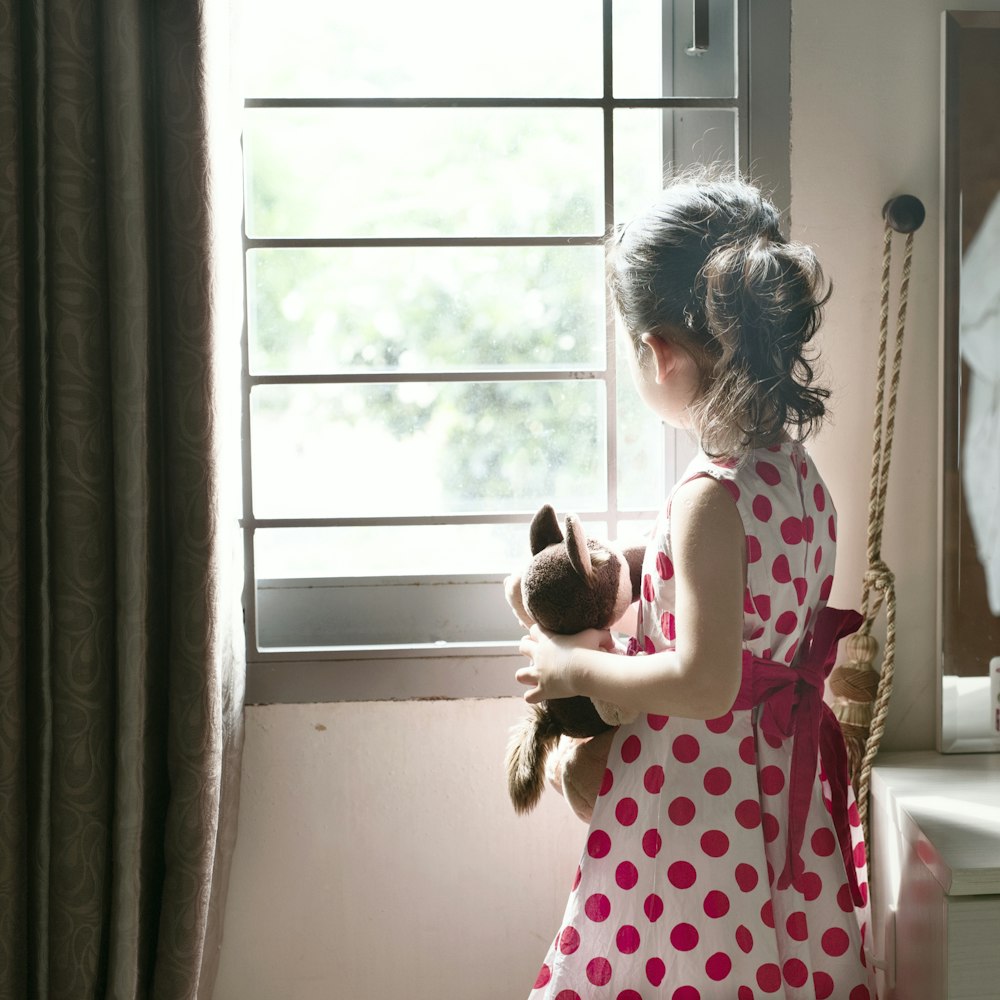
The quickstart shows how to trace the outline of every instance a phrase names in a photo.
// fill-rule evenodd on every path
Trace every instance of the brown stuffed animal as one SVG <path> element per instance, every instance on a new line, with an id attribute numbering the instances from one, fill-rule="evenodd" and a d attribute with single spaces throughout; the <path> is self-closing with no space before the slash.
<path id="1" fill-rule="evenodd" d="M 588 739 L 576 739 L 563 735 L 548 755 L 545 770 L 548 782 L 566 801 L 577 816 L 586 823 L 590 822 L 595 804 L 602 786 L 615 729 L 613 728 Z"/>
<path id="2" fill-rule="evenodd" d="M 639 596 L 644 545 L 623 549 L 609 542 L 587 539 L 577 516 L 568 514 L 564 537 L 552 506 L 544 505 L 535 516 L 529 529 L 532 559 L 522 574 L 515 574 L 505 579 L 505 592 L 512 609 L 526 629 L 536 622 L 548 631 L 571 635 L 589 628 L 606 629 L 616 622 Z M 594 702 L 581 696 L 546 701 L 531 707 L 523 722 L 512 730 L 506 758 L 509 793 L 515 809 L 522 814 L 533 809 L 544 789 L 546 756 L 562 735 L 579 738 L 592 737 L 629 720 L 618 706 Z"/>

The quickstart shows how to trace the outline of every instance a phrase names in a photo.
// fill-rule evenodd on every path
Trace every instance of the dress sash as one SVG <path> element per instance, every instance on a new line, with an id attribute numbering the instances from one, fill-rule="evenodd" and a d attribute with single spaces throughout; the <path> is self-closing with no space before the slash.
<path id="1" fill-rule="evenodd" d="M 733 710 L 747 710 L 761 705 L 758 724 L 765 733 L 779 739 L 792 738 L 792 755 L 790 772 L 786 862 L 776 884 L 783 890 L 806 870 L 801 853 L 818 758 L 830 783 L 833 821 L 844 863 L 851 894 L 856 906 L 863 906 L 852 849 L 848 797 L 849 771 L 847 751 L 837 718 L 823 699 L 825 680 L 833 668 L 839 639 L 858 630 L 863 620 L 860 613 L 824 607 L 818 614 L 813 632 L 791 666 L 755 656 L 748 650 L 743 652 L 742 685 Z"/>

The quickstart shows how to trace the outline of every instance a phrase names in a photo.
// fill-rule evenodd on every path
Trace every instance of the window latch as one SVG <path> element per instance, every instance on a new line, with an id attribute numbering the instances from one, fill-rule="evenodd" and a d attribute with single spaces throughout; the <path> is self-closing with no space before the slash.
<path id="1" fill-rule="evenodd" d="M 692 45 L 685 50 L 687 54 L 693 56 L 699 56 L 708 52 L 710 35 L 709 24 L 709 0 L 692 0 Z"/>

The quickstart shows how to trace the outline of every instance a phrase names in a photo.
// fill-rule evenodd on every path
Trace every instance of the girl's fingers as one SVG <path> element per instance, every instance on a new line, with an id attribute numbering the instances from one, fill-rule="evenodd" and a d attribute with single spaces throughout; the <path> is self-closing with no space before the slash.
<path id="1" fill-rule="evenodd" d="M 534 658 L 538 650 L 539 641 L 547 634 L 538 625 L 532 625 L 529 635 L 523 637 L 519 645 L 519 652 L 530 660 L 528 665 L 516 671 L 515 676 L 516 681 L 530 688 L 524 694 L 524 700 L 531 705 L 545 700 L 542 696 L 539 671 L 535 665 Z"/>
<path id="2" fill-rule="evenodd" d="M 515 674 L 515 678 L 518 683 L 529 685 L 537 685 L 538 679 L 538 674 L 532 665 L 519 669 Z"/>
<path id="3" fill-rule="evenodd" d="M 519 645 L 519 652 L 530 659 L 533 659 L 534 652 L 537 647 L 537 640 L 529 636 L 524 636 Z"/>
<path id="4" fill-rule="evenodd" d="M 523 695 L 525 701 L 529 703 L 534 703 L 541 700 L 540 693 L 540 688 L 538 682 L 538 674 L 533 665 L 517 670 L 515 677 L 516 681 L 530 688 Z"/>

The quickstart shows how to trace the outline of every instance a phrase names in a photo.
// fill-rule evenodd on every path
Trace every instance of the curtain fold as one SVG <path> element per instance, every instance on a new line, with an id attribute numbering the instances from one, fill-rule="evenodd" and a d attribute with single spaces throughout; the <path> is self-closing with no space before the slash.
<path id="1" fill-rule="evenodd" d="M 25 0 L 0 4 L 0 348 L 0 997 L 211 997 L 236 819 L 242 734 L 243 663 L 238 604 L 237 531 L 239 402 L 235 394 L 242 316 L 228 263 L 239 210 L 238 130 L 229 114 L 228 5 L 165 0 Z"/>

